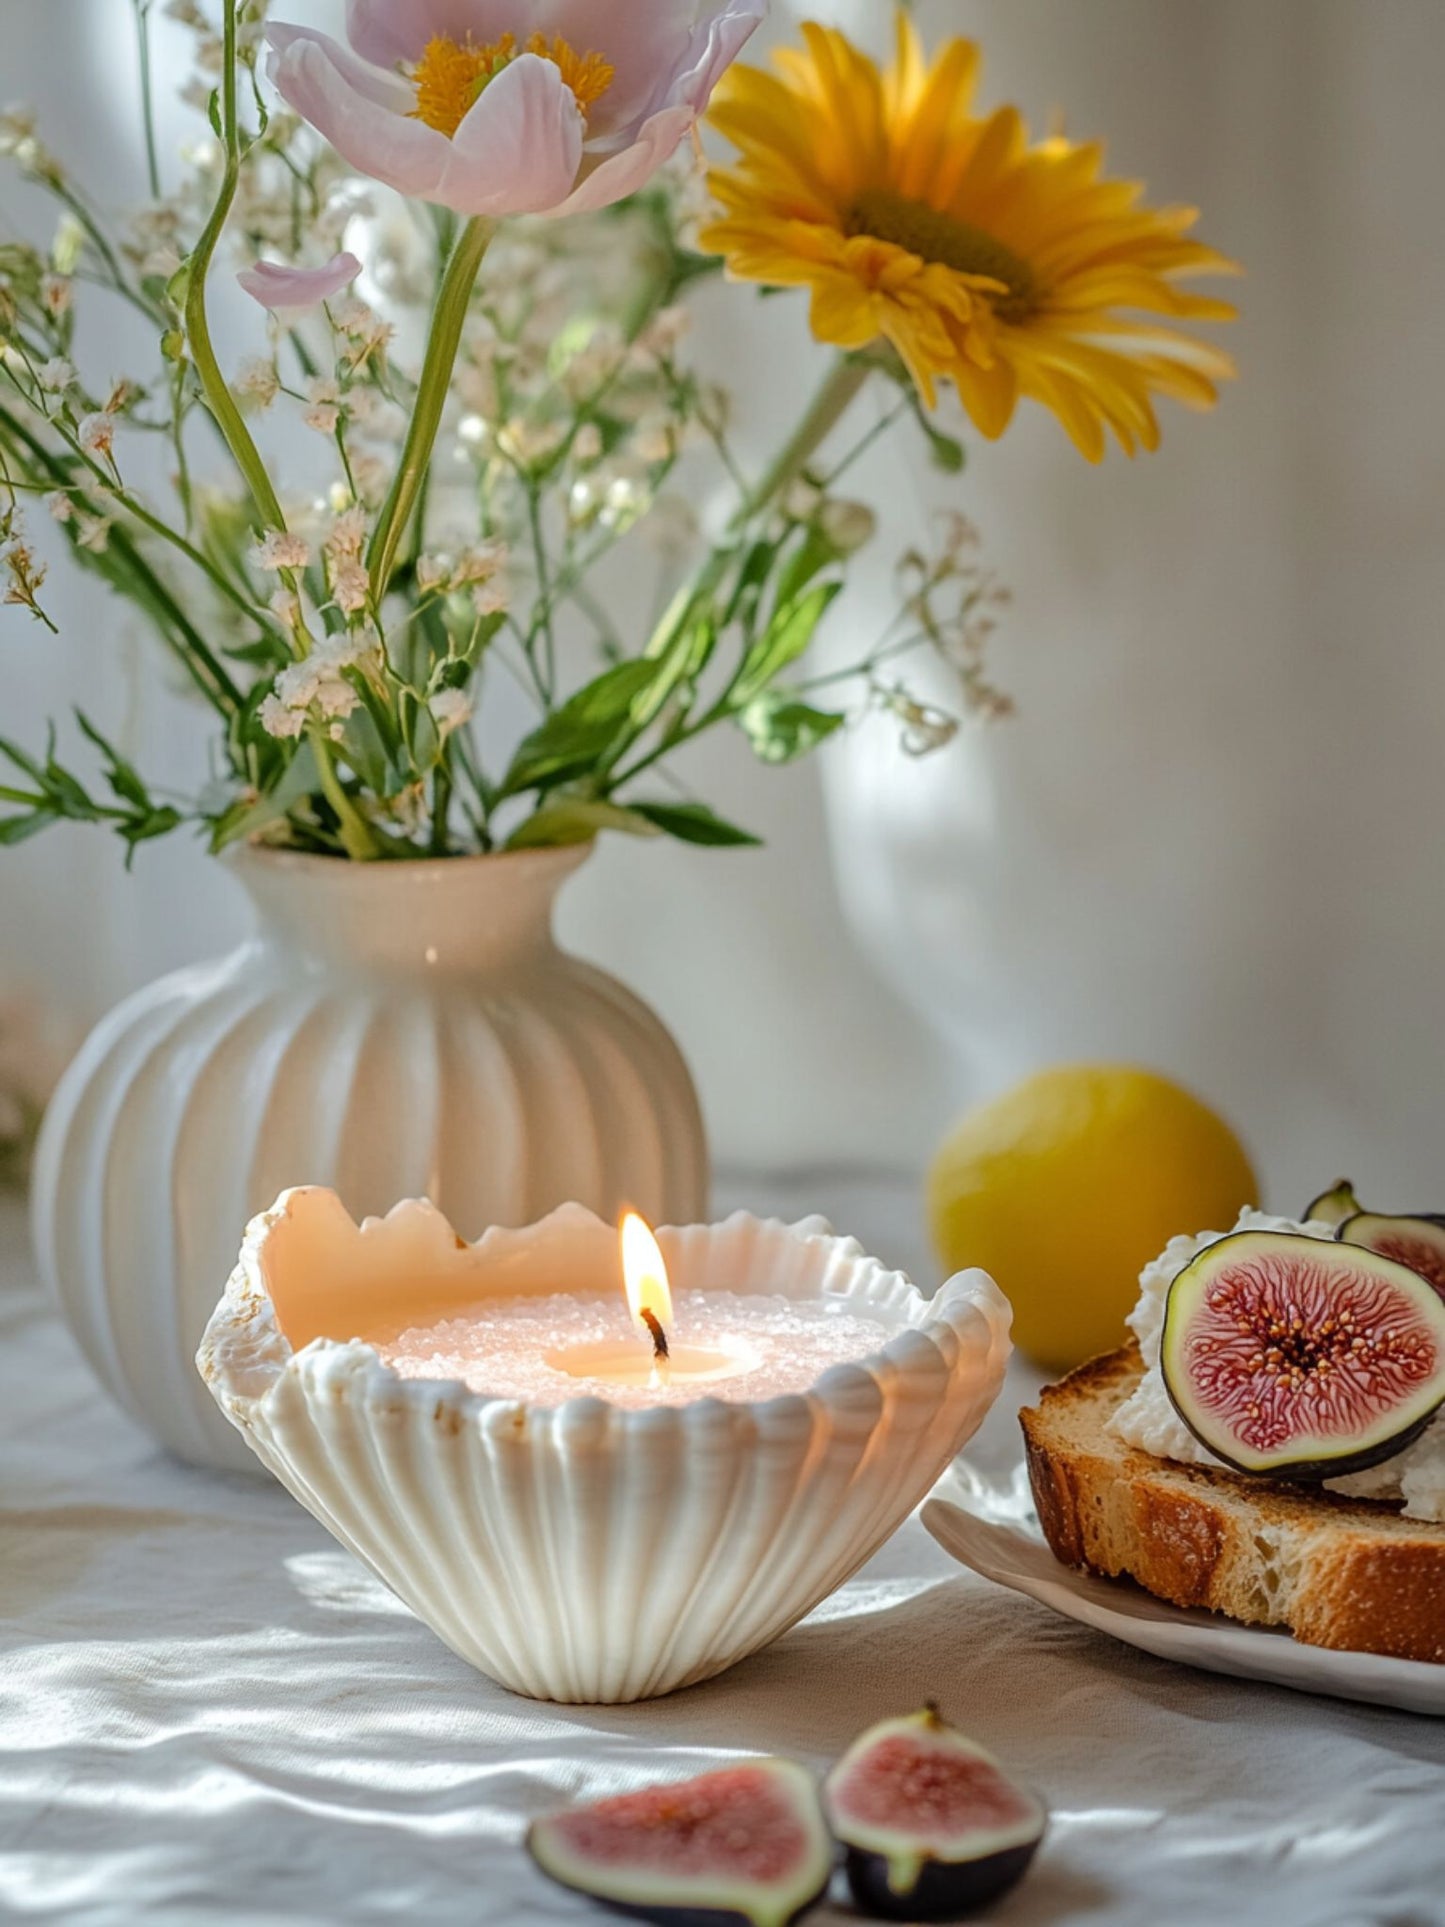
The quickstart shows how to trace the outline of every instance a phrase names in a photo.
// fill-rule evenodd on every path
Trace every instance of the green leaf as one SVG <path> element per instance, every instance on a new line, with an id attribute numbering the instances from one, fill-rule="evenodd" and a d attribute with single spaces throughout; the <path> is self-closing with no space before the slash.
<path id="1" fill-rule="evenodd" d="M 61 819 L 50 811 L 38 810 L 27 816 L 16 816 L 0 819 L 0 847 L 13 847 L 48 828 Z"/>
<path id="2" fill-rule="evenodd" d="M 649 686 L 658 673 L 658 659 L 644 658 L 617 663 L 574 694 L 542 727 L 554 724 L 570 727 L 593 725 L 610 728 L 630 713 L 634 702 Z"/>
<path id="3" fill-rule="evenodd" d="M 499 792 L 504 797 L 531 789 L 555 784 L 593 771 L 613 743 L 620 725 L 631 716 L 633 705 L 663 672 L 666 658 L 643 658 L 614 665 L 576 693 L 522 742 Z"/>
<path id="4" fill-rule="evenodd" d="M 505 847 L 509 850 L 576 845 L 592 841 L 601 831 L 612 830 L 649 837 L 659 831 L 643 809 L 633 810 L 605 801 L 566 798 L 549 805 L 527 820 L 509 839 Z"/>
<path id="5" fill-rule="evenodd" d="M 45 781 L 45 774 L 41 765 L 18 745 L 7 739 L 0 736 L 0 753 L 21 770 L 43 786 Z"/>
<path id="6" fill-rule="evenodd" d="M 631 806 L 633 813 L 644 818 L 658 830 L 683 842 L 708 847 L 761 847 L 761 839 L 719 817 L 706 805 L 689 803 L 638 803 Z"/>
<path id="7" fill-rule="evenodd" d="M 805 589 L 824 568 L 837 561 L 837 551 L 818 527 L 808 528 L 803 540 L 780 574 L 774 598 L 774 608 L 781 611 L 794 603 Z"/>
<path id="8" fill-rule="evenodd" d="M 774 694 L 761 696 L 746 707 L 739 720 L 760 760 L 771 765 L 788 763 L 808 753 L 845 725 L 846 714 L 818 710 L 803 702 Z"/>
<path id="9" fill-rule="evenodd" d="M 136 770 L 78 708 L 75 712 L 77 723 L 85 737 L 102 753 L 107 781 L 119 800 L 142 812 L 151 811 L 152 803 L 148 790 Z"/>
<path id="10" fill-rule="evenodd" d="M 841 591 L 841 583 L 820 584 L 796 601 L 779 609 L 758 641 L 749 649 L 730 693 L 730 704 L 736 708 L 744 708 L 808 650 L 823 616 Z"/>
<path id="11" fill-rule="evenodd" d="M 723 631 L 735 621 L 741 621 L 749 633 L 766 583 L 772 571 L 782 542 L 778 539 L 757 540 L 747 551 L 731 597 L 719 615 L 718 625 Z"/>

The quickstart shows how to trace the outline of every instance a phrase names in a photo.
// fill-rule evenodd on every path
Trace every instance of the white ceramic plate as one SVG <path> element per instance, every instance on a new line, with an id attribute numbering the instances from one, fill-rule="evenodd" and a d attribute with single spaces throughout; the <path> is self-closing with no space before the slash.
<path id="1" fill-rule="evenodd" d="M 1287 1632 L 1241 1625 L 1204 1611 L 1180 1609 L 1154 1598 L 1129 1581 L 1105 1579 L 1076 1571 L 1058 1563 L 1039 1534 L 1022 1465 L 1007 1484 L 991 1483 L 961 1461 L 941 1481 L 921 1514 L 926 1528 L 948 1553 L 985 1578 L 1036 1599 L 1061 1614 L 1154 1655 L 1218 1673 L 1445 1718 L 1445 1666 L 1359 1653 L 1331 1651 L 1297 1642 Z"/>

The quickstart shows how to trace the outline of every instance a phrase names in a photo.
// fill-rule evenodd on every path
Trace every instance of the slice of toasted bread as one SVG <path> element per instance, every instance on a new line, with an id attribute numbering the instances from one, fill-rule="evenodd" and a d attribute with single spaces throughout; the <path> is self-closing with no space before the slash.
<path id="1" fill-rule="evenodd" d="M 1021 1414 L 1036 1508 L 1048 1543 L 1060 1561 L 1108 1575 L 1128 1575 L 1152 1594 L 1181 1606 L 1209 1608 L 1249 1624 L 1287 1626 L 1298 1640 L 1319 1646 L 1445 1663 L 1445 1526 L 1406 1519 L 1390 1504 L 1345 1499 L 1312 1487 L 1278 1484 L 1217 1469 L 1157 1459 L 1120 1441 L 1107 1422 L 1137 1385 L 1144 1367 L 1133 1344 L 1080 1367 Z"/>

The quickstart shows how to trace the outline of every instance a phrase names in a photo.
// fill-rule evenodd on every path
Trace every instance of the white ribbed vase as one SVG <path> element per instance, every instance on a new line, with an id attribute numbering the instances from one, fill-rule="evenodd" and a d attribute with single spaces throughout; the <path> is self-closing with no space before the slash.
<path id="1" fill-rule="evenodd" d="M 257 936 L 226 959 L 170 975 L 123 1003 L 94 1030 L 52 1101 L 38 1151 L 32 1217 L 40 1266 L 72 1331 L 106 1389 L 168 1448 L 194 1463 L 253 1471 L 256 1465 L 195 1376 L 194 1352 L 248 1221 L 290 1185 L 328 1185 L 358 1217 L 386 1210 L 400 1196 L 426 1195 L 470 1238 L 495 1225 L 526 1225 L 564 1201 L 580 1201 L 608 1218 L 629 1202 L 655 1222 L 689 1222 L 706 1215 L 708 1159 L 696 1094 L 679 1051 L 656 1017 L 616 981 L 558 949 L 550 927 L 554 897 L 586 853 L 578 849 L 392 865 L 365 865 L 264 851 L 245 852 L 235 866 L 258 911 Z"/>
<path id="2" fill-rule="evenodd" d="M 588 1396 L 550 1407 L 473 1393 L 456 1381 L 401 1378 L 379 1351 L 412 1319 L 426 1324 L 503 1299 L 619 1289 L 616 1228 L 573 1206 L 461 1248 L 446 1220 L 424 1203 L 404 1203 L 359 1228 L 325 1191 L 293 1192 L 256 1220 L 199 1350 L 199 1372 L 253 1451 L 332 1534 L 376 1573 L 460 1656 L 519 1694 L 561 1702 L 617 1703 L 655 1697 L 714 1676 L 779 1637 L 854 1573 L 904 1521 L 976 1430 L 1000 1390 L 1010 1349 L 1008 1302 L 981 1270 L 957 1274 L 931 1300 L 818 1218 L 791 1227 L 738 1213 L 725 1223 L 658 1231 L 670 1278 L 683 1291 L 726 1291 L 831 1305 L 879 1323 L 879 1349 L 820 1371 L 809 1392 L 744 1402 L 705 1397 L 681 1405 L 626 1408 Z"/>

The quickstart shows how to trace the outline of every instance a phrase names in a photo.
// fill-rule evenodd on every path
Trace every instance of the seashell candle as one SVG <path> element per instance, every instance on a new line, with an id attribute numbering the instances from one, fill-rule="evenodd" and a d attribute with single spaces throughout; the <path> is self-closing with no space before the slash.
<path id="1" fill-rule="evenodd" d="M 931 1300 L 816 1218 L 791 1227 L 740 1214 L 717 1226 L 647 1232 L 639 1226 L 624 1301 L 616 1229 L 573 1205 L 524 1230 L 493 1230 L 468 1247 L 431 1205 L 414 1201 L 356 1227 L 333 1192 L 292 1190 L 250 1226 L 238 1266 L 204 1336 L 197 1364 L 224 1412 L 285 1486 L 462 1657 L 519 1694 L 567 1702 L 622 1702 L 653 1697 L 713 1676 L 775 1639 L 845 1581 L 902 1522 L 977 1428 L 999 1390 L 1009 1352 L 1009 1306 L 985 1273 L 958 1274 Z"/>

